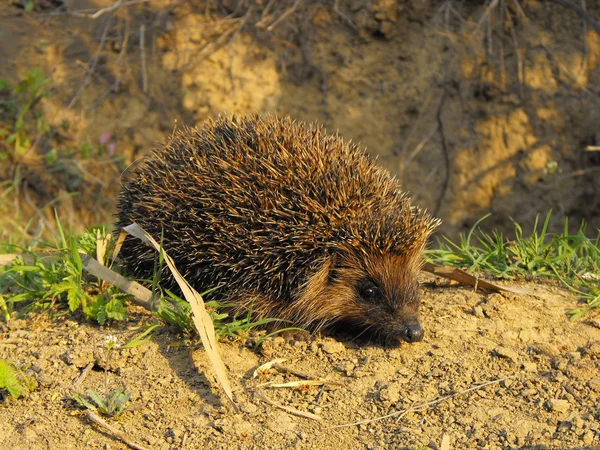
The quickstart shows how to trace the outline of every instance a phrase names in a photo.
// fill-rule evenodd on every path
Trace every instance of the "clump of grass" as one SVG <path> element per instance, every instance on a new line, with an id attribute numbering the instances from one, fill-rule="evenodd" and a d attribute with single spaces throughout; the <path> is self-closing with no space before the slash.
<path id="1" fill-rule="evenodd" d="M 8 392 L 11 397 L 18 398 L 33 391 L 37 386 L 36 380 L 32 377 L 28 376 L 17 366 L 4 360 L 0 360 L 0 391 L 4 390 Z"/>
<path id="2" fill-rule="evenodd" d="M 23 252 L 23 256 L 15 258 L 10 265 L 0 268 L 0 292 L 4 292 L 0 299 L 0 312 L 5 321 L 9 321 L 12 317 L 20 317 L 34 310 L 49 310 L 60 312 L 67 308 L 69 312 L 83 311 L 86 318 L 104 324 L 108 320 L 124 320 L 127 316 L 126 302 L 131 296 L 122 293 L 115 287 L 88 275 L 84 270 L 82 252 L 97 257 L 97 242 L 101 239 L 112 241 L 104 229 L 94 229 L 87 232 L 79 239 L 70 234 L 66 235 L 57 219 L 60 237 L 55 246 L 48 246 L 52 251 L 49 256 L 40 255 L 32 249 L 14 246 Z"/>
<path id="3" fill-rule="evenodd" d="M 229 305 L 214 300 L 204 303 L 213 322 L 216 334 L 219 339 L 239 340 L 244 340 L 248 335 L 250 331 L 270 323 L 279 321 L 278 319 L 272 318 L 257 320 L 253 320 L 252 311 L 250 311 L 242 317 L 232 316 L 227 312 Z M 197 333 L 192 317 L 192 313 L 190 304 L 170 291 L 166 290 L 166 296 L 162 298 L 158 309 L 155 314 L 160 319 L 170 325 L 174 326 L 187 336 L 193 336 Z M 213 290 L 201 294 L 203 297 Z"/>
<path id="4" fill-rule="evenodd" d="M 439 248 L 426 251 L 426 258 L 434 263 L 463 268 L 476 273 L 485 273 L 498 278 L 507 279 L 515 279 L 519 278 L 529 280 L 541 277 L 557 279 L 570 290 L 578 294 L 587 301 L 587 306 L 571 311 L 573 319 L 580 317 L 592 308 L 600 307 L 600 231 L 594 240 L 586 237 L 586 226 L 584 222 L 575 234 L 569 233 L 568 220 L 565 219 L 563 231 L 559 233 L 547 232 L 552 214 L 548 212 L 541 227 L 537 217 L 530 235 L 525 235 L 521 226 L 514 221 L 515 239 L 509 239 L 500 232 L 495 230 L 490 233 L 483 232 L 479 226 L 489 215 L 479 220 L 467 234 L 461 234 L 459 242 L 455 243 L 445 237 L 439 244 Z"/>
<path id="5" fill-rule="evenodd" d="M 125 320 L 127 316 L 127 303 L 131 296 L 121 292 L 114 286 L 90 275 L 85 272 L 82 254 L 86 254 L 97 259 L 107 267 L 112 267 L 108 255 L 112 254 L 115 244 L 111 234 L 103 228 L 89 229 L 79 238 L 64 232 L 57 218 L 60 237 L 55 245 L 49 247 L 52 251 L 48 257 L 38 250 L 7 244 L 3 245 L 24 251 L 24 256 L 15 258 L 9 266 L 0 268 L 0 316 L 6 321 L 24 316 L 30 312 L 44 310 L 59 313 L 75 313 L 81 310 L 87 319 L 95 321 L 102 325 L 111 320 Z M 154 315 L 163 322 L 175 327 L 188 337 L 197 336 L 190 304 L 168 290 L 161 290 L 160 283 L 164 265 L 163 253 L 158 253 L 155 272 L 151 284 L 153 292 L 162 292 Z M 253 320 L 251 311 L 242 317 L 232 316 L 227 311 L 228 306 L 217 301 L 210 301 L 206 305 L 213 321 L 217 338 L 234 340 L 245 339 L 252 330 L 279 319 Z M 203 296 L 212 291 L 206 291 Z"/>
<path id="6" fill-rule="evenodd" d="M 50 91 L 46 88 L 48 81 L 41 69 L 36 68 L 24 74 L 21 80 L 14 85 L 5 80 L 0 80 L 0 111 L 4 112 L 8 119 L 0 121 L 0 137 L 5 139 L 0 140 L 0 160 L 18 161 L 33 145 L 32 136 L 37 136 L 48 132 L 50 128 L 40 112 L 34 108 L 41 98 L 50 96 Z M 31 130 L 31 123 L 35 123 L 35 132 Z M 26 120 L 30 115 L 33 120 Z"/>

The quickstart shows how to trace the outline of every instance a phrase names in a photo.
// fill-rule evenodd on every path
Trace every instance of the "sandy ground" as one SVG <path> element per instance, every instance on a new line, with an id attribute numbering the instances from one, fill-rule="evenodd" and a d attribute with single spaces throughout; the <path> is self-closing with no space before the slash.
<path id="1" fill-rule="evenodd" d="M 257 349 L 239 342 L 221 344 L 220 349 L 232 382 L 238 413 L 220 399 L 201 347 L 189 349 L 174 332 L 162 332 L 152 341 L 137 348 L 115 350 L 107 365 L 100 345 L 110 333 L 122 344 L 140 332 L 138 326 L 150 318 L 143 312 L 133 312 L 129 322 L 103 328 L 65 318 L 48 319 L 44 316 L 0 326 L 0 357 L 30 368 L 40 385 L 28 398 L 4 401 L 0 406 L 0 447 L 17 449 L 60 448 L 127 448 L 109 432 L 93 424 L 71 399 L 74 394 L 120 387 L 131 393 L 133 410 L 107 422 L 141 445 L 154 449 L 204 448 L 397 449 L 438 448 L 447 434 L 454 449 L 600 449 L 600 320 L 591 316 L 580 322 L 570 321 L 565 313 L 575 300 L 557 287 L 529 284 L 530 295 L 480 294 L 464 288 L 429 285 L 424 287 L 422 317 L 427 332 L 424 342 L 388 348 L 339 336 L 318 336 L 306 342 L 276 337 L 265 342 Z M 272 369 L 255 379 L 252 374 L 259 365 L 277 358 L 287 359 L 281 365 L 308 377 L 333 382 L 325 386 L 271 389 L 258 384 L 302 380 L 296 375 Z M 446 397 L 452 396 L 430 407 L 365 424 L 339 428 L 333 427 L 375 418 Z M 299 417 L 261 401 L 260 392 L 278 404 L 319 415 L 322 421 Z M 78 388 L 72 387 L 86 365 L 97 362 Z M 504 380 L 464 393 L 486 382 Z"/>

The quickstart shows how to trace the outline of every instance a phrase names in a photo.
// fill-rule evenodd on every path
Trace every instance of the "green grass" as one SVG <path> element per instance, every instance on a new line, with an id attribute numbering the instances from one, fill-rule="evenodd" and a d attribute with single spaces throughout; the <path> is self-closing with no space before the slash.
<path id="1" fill-rule="evenodd" d="M 426 251 L 426 259 L 435 264 L 464 268 L 472 273 L 483 273 L 498 278 L 531 280 L 541 278 L 558 279 L 564 286 L 583 298 L 588 304 L 571 312 L 573 318 L 579 318 L 593 308 L 600 307 L 600 231 L 595 238 L 586 238 L 586 227 L 584 222 L 575 234 L 569 233 L 569 223 L 565 219 L 562 233 L 550 233 L 548 230 L 552 214 L 548 212 L 542 224 L 537 218 L 530 234 L 526 236 L 518 223 L 514 222 L 515 239 L 509 239 L 500 232 L 496 231 L 488 233 L 481 230 L 480 225 L 488 216 L 481 218 L 466 235 L 461 234 L 459 242 L 453 242 L 445 238 L 439 244 L 438 248 Z"/>
<path id="2" fill-rule="evenodd" d="M 106 238 L 106 231 L 94 229 L 87 232 L 79 239 L 70 234 L 66 234 L 57 220 L 60 237 L 54 246 L 46 244 L 46 249 L 52 250 L 52 256 L 46 257 L 35 249 L 4 244 L 4 247 L 30 256 L 31 261 L 27 263 L 23 257 L 16 258 L 9 266 L 0 267 L 0 316 L 7 322 L 13 318 L 18 318 L 32 311 L 48 310 L 57 313 L 82 311 L 87 319 L 103 324 L 108 320 L 124 320 L 127 316 L 126 302 L 131 297 L 120 292 L 117 288 L 87 274 L 84 270 L 80 250 L 96 257 L 96 237 L 98 232 Z"/>
<path id="3" fill-rule="evenodd" d="M 23 257 L 18 257 L 8 266 L 0 268 L 0 320 L 7 322 L 34 312 L 48 311 L 52 314 L 70 314 L 83 313 L 86 319 L 103 325 L 110 321 L 126 320 L 127 316 L 127 304 L 131 296 L 121 292 L 114 286 L 85 272 L 81 252 L 94 258 L 98 258 L 98 246 L 101 241 L 109 243 L 101 254 L 101 263 L 111 268 L 110 256 L 114 249 L 114 238 L 103 228 L 94 228 L 77 237 L 65 232 L 57 219 L 59 235 L 56 244 L 30 248 L 0 242 L 0 249 L 14 253 L 21 252 L 32 260 L 28 264 Z M 160 281 L 164 266 L 163 255 L 158 253 L 153 279 L 149 281 L 153 292 L 159 293 L 158 309 L 153 313 L 163 324 L 172 326 L 188 337 L 195 339 L 197 335 L 189 303 L 168 290 L 161 288 Z M 215 301 L 209 301 L 206 306 L 215 326 L 215 332 L 219 338 L 232 340 L 245 339 L 250 331 L 279 319 L 253 320 L 251 312 L 241 317 L 229 316 L 228 305 Z M 152 325 L 131 346 L 138 345 L 152 337 L 156 326 Z M 51 257 L 44 257 L 44 250 L 51 250 Z"/>
<path id="4" fill-rule="evenodd" d="M 47 311 L 53 314 L 83 314 L 86 319 L 102 324 L 127 319 L 127 305 L 131 297 L 110 284 L 87 273 L 82 262 L 82 252 L 98 259 L 98 244 L 109 242 L 99 256 L 105 266 L 112 267 L 109 258 L 114 248 L 112 236 L 103 228 L 91 229 L 78 238 L 64 231 L 57 218 L 59 236 L 53 245 L 36 243 L 34 247 L 26 247 L 0 242 L 0 249 L 14 253 L 21 252 L 29 257 L 27 262 L 21 257 L 16 259 L 8 266 L 0 268 L 0 320 L 7 322 L 35 311 Z M 586 237 L 585 224 L 575 233 L 571 234 L 566 220 L 562 232 L 557 234 L 548 232 L 551 217 L 549 213 L 541 224 L 537 220 L 530 234 L 526 235 L 520 225 L 514 224 L 515 239 L 509 239 L 497 230 L 487 234 L 479 228 L 485 217 L 478 221 L 470 232 L 461 236 L 457 243 L 444 238 L 437 248 L 426 252 L 426 259 L 437 264 L 464 268 L 471 272 L 503 279 L 530 280 L 542 278 L 555 279 L 586 301 L 586 305 L 572 311 L 572 318 L 580 317 L 593 308 L 600 306 L 600 232 L 594 240 Z M 173 326 L 190 338 L 197 338 L 189 304 L 171 292 L 161 288 L 160 281 L 163 268 L 163 258 L 157 253 L 155 276 L 149 281 L 153 291 L 159 295 L 158 309 L 153 313 L 160 323 Z M 217 335 L 222 339 L 245 339 L 252 330 L 278 319 L 253 320 L 251 312 L 240 317 L 229 315 L 227 305 L 211 300 L 206 305 L 214 322 Z M 140 337 L 140 342 L 151 337 L 155 328 Z M 53 258 L 44 257 L 43 250 L 52 250 Z"/>

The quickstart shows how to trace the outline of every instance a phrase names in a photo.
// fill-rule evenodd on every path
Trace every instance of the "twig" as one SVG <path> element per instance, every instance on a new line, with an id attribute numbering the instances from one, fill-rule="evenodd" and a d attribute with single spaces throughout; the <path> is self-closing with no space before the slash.
<path id="1" fill-rule="evenodd" d="M 208 44 L 202 48 L 195 58 L 185 64 L 182 69 L 184 71 L 193 64 L 197 64 L 207 58 L 227 44 L 239 31 L 248 21 L 251 16 L 254 7 L 252 5 L 246 13 L 244 17 L 232 19 L 227 21 L 235 24 L 221 35 L 215 41 Z"/>
<path id="2" fill-rule="evenodd" d="M 474 31 L 473 30 L 473 35 L 474 35 L 479 32 L 480 29 L 483 23 L 488 19 L 490 15 L 492 10 L 498 5 L 499 1 L 500 0 L 492 0 L 489 5 L 490 6 L 487 6 L 485 11 L 481 18 L 477 24 Z"/>
<path id="3" fill-rule="evenodd" d="M 273 401 L 266 396 L 262 391 L 257 389 L 256 391 L 256 395 L 259 399 L 272 406 L 283 410 L 289 413 L 297 416 L 319 421 L 323 420 L 320 416 L 310 413 L 301 411 L 288 407 L 282 405 Z"/>
<path id="4" fill-rule="evenodd" d="M 111 20 L 110 16 L 106 23 L 102 34 L 100 43 L 97 51 L 91 65 L 89 70 L 82 84 L 74 96 L 69 103 L 66 109 L 67 110 L 71 109 L 75 104 L 76 101 L 83 91 L 90 80 L 91 76 L 95 69 L 97 64 L 105 42 Z"/>
<path id="5" fill-rule="evenodd" d="M 583 41 L 582 60 L 580 69 L 576 77 L 579 81 L 581 79 L 588 66 L 588 57 L 589 53 L 588 44 L 588 40 L 586 39 L 588 28 L 587 22 L 583 21 L 582 30 Z M 581 0 L 582 8 L 586 11 L 586 0 Z"/>
<path id="6" fill-rule="evenodd" d="M 117 0 L 112 6 L 104 8 L 97 10 L 93 13 L 88 13 L 95 10 L 91 9 L 57 11 L 53 11 L 47 14 L 39 15 L 42 17 L 49 17 L 61 15 L 70 15 L 80 17 L 90 18 L 95 20 L 96 19 L 107 13 L 112 12 L 120 8 L 137 4 L 148 2 L 150 0 L 132 0 L 125 2 L 122 0 Z"/>
<path id="7" fill-rule="evenodd" d="M 358 31 L 358 28 L 350 18 L 342 12 L 339 8 L 339 0 L 334 0 L 334 4 L 333 8 L 334 12 L 338 15 L 352 28 L 356 31 Z"/>
<path id="8" fill-rule="evenodd" d="M 518 43 L 514 25 L 513 21 L 510 15 L 511 14 L 507 14 L 511 36 L 513 43 L 517 60 L 517 68 L 519 84 L 520 98 L 523 99 L 524 97 L 524 80 L 523 65 L 520 50 Z"/>
<path id="9" fill-rule="evenodd" d="M 372 419 L 367 419 L 353 423 L 334 426 L 325 428 L 325 430 L 335 429 L 361 425 L 378 421 L 388 418 L 400 416 L 401 417 L 408 413 L 418 411 L 438 404 L 446 400 L 448 400 L 482 388 L 490 385 L 499 383 L 506 380 L 511 379 L 516 377 L 516 374 L 503 378 L 490 381 L 467 389 L 456 393 L 441 397 L 435 400 L 413 407 L 395 412 L 379 417 Z"/>
<path id="10" fill-rule="evenodd" d="M 79 377 L 77 379 L 73 384 L 73 388 L 77 388 L 83 381 L 87 376 L 93 367 L 94 366 L 94 362 L 90 362 L 83 370 Z"/>
<path id="11" fill-rule="evenodd" d="M 571 0 L 545 0 L 550 1 L 573 10 L 579 15 L 581 19 L 585 22 L 592 28 L 593 28 L 596 33 L 600 35 L 600 24 L 593 19 L 585 9 L 575 3 Z"/>
<path id="12" fill-rule="evenodd" d="M 147 78 L 146 60 L 145 43 L 145 26 L 143 23 L 140 27 L 140 45 L 141 55 L 142 77 L 142 91 L 146 94 L 148 89 Z"/>
<path id="13" fill-rule="evenodd" d="M 433 215 L 437 216 L 441 207 L 442 202 L 445 197 L 449 185 L 450 173 L 450 160 L 447 145 L 443 121 L 441 117 L 446 96 L 446 90 L 444 90 L 436 116 L 438 124 L 437 130 L 439 131 L 441 140 L 442 150 L 445 166 L 445 176 L 441 192 L 439 196 L 434 210 Z"/>
<path id="14" fill-rule="evenodd" d="M 103 8 L 88 16 L 89 17 L 93 19 L 96 19 L 104 14 L 115 10 L 122 6 L 123 0 L 116 0 L 116 2 L 110 7 Z"/>
<path id="15" fill-rule="evenodd" d="M 585 148 L 585 151 L 589 152 L 600 151 L 600 146 L 596 146 L 590 145 Z"/>
<path id="16" fill-rule="evenodd" d="M 302 0 L 296 0 L 295 3 L 276 20 L 268 27 L 267 26 L 267 31 L 273 31 L 274 28 L 280 23 L 286 19 L 295 12 L 298 6 Z"/>
<path id="17" fill-rule="evenodd" d="M 273 369 L 274 368 L 280 372 L 289 374 L 294 375 L 300 378 L 306 379 L 309 380 L 316 379 L 319 377 L 304 373 L 293 369 L 282 365 L 278 363 L 277 363 L 273 365 Z"/>
<path id="18" fill-rule="evenodd" d="M 600 167 L 594 167 L 586 169 L 581 169 L 577 170 L 564 174 L 558 176 L 557 179 L 563 179 L 575 177 L 582 176 L 588 173 L 595 172 L 600 170 Z"/>
<path id="19" fill-rule="evenodd" d="M 275 0 L 270 0 L 269 2 L 263 10 L 261 14 L 261 18 L 255 25 L 256 28 L 262 29 L 266 28 L 266 22 L 268 21 L 269 17 L 269 13 L 273 4 Z"/>
<path id="20" fill-rule="evenodd" d="M 401 173 L 403 174 L 406 168 L 412 161 L 420 152 L 429 141 L 439 128 L 439 124 L 435 124 L 429 132 L 418 144 L 408 156 L 402 163 Z"/>
<path id="21" fill-rule="evenodd" d="M 150 450 L 145 447 L 135 443 L 124 433 L 111 426 L 98 416 L 97 414 L 88 409 L 87 414 L 90 420 L 95 423 L 106 429 L 110 432 L 116 437 L 128 446 L 133 449 L 138 450 Z"/>

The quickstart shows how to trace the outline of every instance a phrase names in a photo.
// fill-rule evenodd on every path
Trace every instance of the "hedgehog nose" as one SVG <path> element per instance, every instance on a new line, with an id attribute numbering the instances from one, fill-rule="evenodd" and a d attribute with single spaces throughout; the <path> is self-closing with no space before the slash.
<path id="1" fill-rule="evenodd" d="M 422 341 L 424 336 L 424 332 L 422 328 L 419 323 L 413 323 L 415 324 L 410 324 L 405 327 L 404 332 L 404 339 L 410 343 Z"/>

